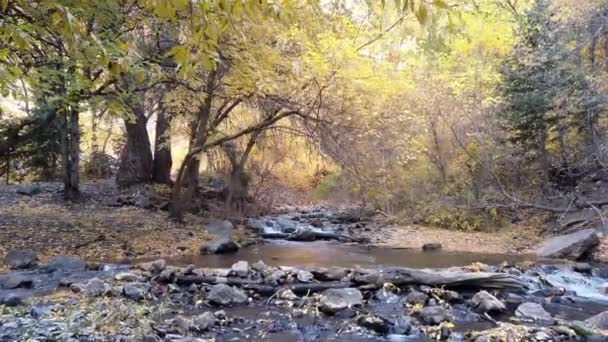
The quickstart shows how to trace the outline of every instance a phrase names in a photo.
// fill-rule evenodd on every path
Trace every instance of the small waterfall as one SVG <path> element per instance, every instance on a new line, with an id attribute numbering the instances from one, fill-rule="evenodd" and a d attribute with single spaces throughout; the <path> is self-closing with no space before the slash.
<path id="1" fill-rule="evenodd" d="M 604 301 L 608 301 L 608 293 L 604 292 L 608 289 L 608 281 L 599 277 L 594 276 L 573 271 L 568 265 L 553 265 L 549 266 L 546 266 L 537 271 L 544 280 L 553 286 L 564 288 L 565 290 L 575 292 L 577 296 L 591 299 L 595 299 Z"/>

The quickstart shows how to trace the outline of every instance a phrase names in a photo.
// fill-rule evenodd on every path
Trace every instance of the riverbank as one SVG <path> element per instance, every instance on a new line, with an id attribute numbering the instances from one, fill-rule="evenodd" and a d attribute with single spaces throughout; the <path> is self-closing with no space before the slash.
<path id="1" fill-rule="evenodd" d="M 413 225 L 406 226 L 395 226 L 386 228 L 386 239 L 378 245 L 395 248 L 408 248 L 421 249 L 424 244 L 431 243 L 437 243 L 441 244 L 443 250 L 449 251 L 481 253 L 514 254 L 526 254 L 533 253 L 534 248 L 541 242 L 540 232 L 538 228 L 516 226 L 503 229 L 493 232 L 472 232 L 454 231 L 437 228 Z"/>
<path id="2" fill-rule="evenodd" d="M 250 341 L 298 341 L 305 340 L 384 341 L 604 341 L 607 337 L 608 302 L 597 302 L 578 296 L 572 291 L 550 285 L 559 276 L 578 281 L 592 279 L 591 273 L 577 273 L 571 269 L 552 266 L 515 264 L 483 267 L 474 271 L 469 268 L 454 268 L 439 270 L 419 270 L 407 268 L 278 267 L 240 261 L 227 268 L 174 267 L 163 259 L 132 266 L 102 265 L 85 265 L 81 260 L 62 258 L 42 267 L 5 274 L 1 276 L 0 340 L 29 340 L 102 341 L 109 340 L 132 341 L 197 341 L 243 339 Z M 26 295 L 38 292 L 33 298 Z"/>
<path id="3" fill-rule="evenodd" d="M 61 185 L 57 183 L 40 183 L 33 188 L 35 193 L 28 193 L 33 187 L 16 185 L 0 187 L 0 256 L 12 249 L 25 249 L 35 251 L 44 262 L 56 255 L 75 255 L 87 260 L 111 260 L 148 259 L 162 257 L 172 258 L 199 254 L 200 247 L 215 237 L 216 232 L 209 232 L 207 226 L 216 219 L 187 214 L 186 224 L 177 224 L 167 218 L 167 212 L 162 209 L 167 200 L 155 197 L 161 191 L 150 188 L 137 188 L 124 192 L 118 191 L 112 181 L 83 183 L 82 190 L 86 197 L 85 202 L 77 205 L 66 204 L 61 199 Z M 491 232 L 464 232 L 412 225 L 404 226 L 387 223 L 380 217 L 366 217 L 363 223 L 334 208 L 292 208 L 274 216 L 281 217 L 283 223 L 292 219 L 305 221 L 312 225 L 331 227 L 331 232 L 383 247 L 421 249 L 424 244 L 439 243 L 444 251 L 521 255 L 532 254 L 542 240 L 540 228 L 517 225 Z M 231 233 L 236 241 L 247 245 L 252 242 L 251 236 L 259 233 L 256 228 L 242 221 L 234 221 L 234 229 Z M 608 263 L 608 241 L 603 238 L 594 255 L 595 260 Z M 332 218 L 335 213 L 345 217 Z"/>

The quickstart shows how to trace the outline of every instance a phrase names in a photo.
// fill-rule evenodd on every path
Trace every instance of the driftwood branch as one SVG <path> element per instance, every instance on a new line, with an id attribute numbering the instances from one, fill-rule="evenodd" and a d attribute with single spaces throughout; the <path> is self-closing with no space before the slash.
<path id="1" fill-rule="evenodd" d="M 524 291 L 527 287 L 526 283 L 518 277 L 506 273 L 451 271 L 395 267 L 372 271 L 359 271 L 349 280 L 302 283 L 290 283 L 278 285 L 265 282 L 261 279 L 255 280 L 236 277 L 225 277 L 190 275 L 177 277 L 176 283 L 183 286 L 194 284 L 225 284 L 252 290 L 264 295 L 271 295 L 282 289 L 290 289 L 297 294 L 320 292 L 330 289 L 356 287 L 367 290 L 380 288 L 384 283 L 390 283 L 401 287 L 411 285 L 425 285 L 450 288 L 497 289 L 518 292 Z"/>

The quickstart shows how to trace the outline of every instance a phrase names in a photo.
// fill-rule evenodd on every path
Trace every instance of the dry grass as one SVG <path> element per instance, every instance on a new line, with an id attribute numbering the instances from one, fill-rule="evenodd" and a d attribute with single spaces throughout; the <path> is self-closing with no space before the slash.
<path id="1" fill-rule="evenodd" d="M 43 259 L 62 254 L 77 255 L 88 260 L 118 260 L 130 257 L 151 257 L 195 253 L 203 242 L 213 237 L 203 229 L 206 220 L 189 215 L 186 224 L 178 224 L 168 219 L 166 212 L 158 212 L 130 207 L 117 208 L 98 205 L 70 205 L 45 201 L 43 194 L 29 198 L 23 196 L 17 203 L 4 207 L 0 207 L 0 255 L 11 249 L 28 249 L 38 252 Z"/>

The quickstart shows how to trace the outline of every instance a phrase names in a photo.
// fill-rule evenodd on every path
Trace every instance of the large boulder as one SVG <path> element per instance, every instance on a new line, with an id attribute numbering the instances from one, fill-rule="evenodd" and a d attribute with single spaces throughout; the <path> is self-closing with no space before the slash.
<path id="1" fill-rule="evenodd" d="M 37 265 L 38 258 L 36 254 L 30 251 L 24 250 L 10 250 L 6 255 L 4 259 L 6 265 L 11 269 L 26 269 L 34 267 Z"/>
<path id="2" fill-rule="evenodd" d="M 595 328 L 602 330 L 608 330 L 608 311 L 605 311 L 591 317 L 584 321 L 587 323 L 587 324 Z"/>
<path id="3" fill-rule="evenodd" d="M 33 279 L 27 276 L 20 274 L 12 273 L 7 275 L 5 279 L 2 282 L 2 288 L 6 289 L 27 288 L 31 288 L 33 285 Z"/>
<path id="4" fill-rule="evenodd" d="M 471 303 L 475 311 L 483 313 L 490 312 L 495 312 L 504 311 L 506 308 L 505 304 L 495 297 L 486 291 L 480 291 L 475 294 L 471 300 Z"/>
<path id="5" fill-rule="evenodd" d="M 246 294 L 241 290 L 237 288 L 224 284 L 218 284 L 213 286 L 208 294 L 207 299 L 213 304 L 220 305 L 243 304 L 247 302 L 248 298 Z"/>
<path id="6" fill-rule="evenodd" d="M 548 258 L 561 258 L 575 260 L 579 259 L 584 254 L 599 243 L 599 238 L 593 229 L 585 229 L 569 234 L 557 236 L 546 240 L 536 252 L 539 257 Z"/>
<path id="7" fill-rule="evenodd" d="M 234 229 L 234 225 L 229 221 L 225 220 L 223 221 L 218 221 L 208 224 L 205 228 L 208 232 L 218 236 L 219 237 L 227 239 L 230 239 L 232 235 Z"/>
<path id="8" fill-rule="evenodd" d="M 342 289 L 329 289 L 324 291 L 319 303 L 319 309 L 326 314 L 334 314 L 337 312 L 356 305 L 362 305 L 363 297 L 359 290 L 355 288 L 344 288 Z"/>
<path id="9" fill-rule="evenodd" d="M 240 249 L 240 245 L 231 239 L 219 238 L 213 240 L 210 242 L 201 246 L 200 251 L 201 254 L 222 254 L 235 253 Z"/>

